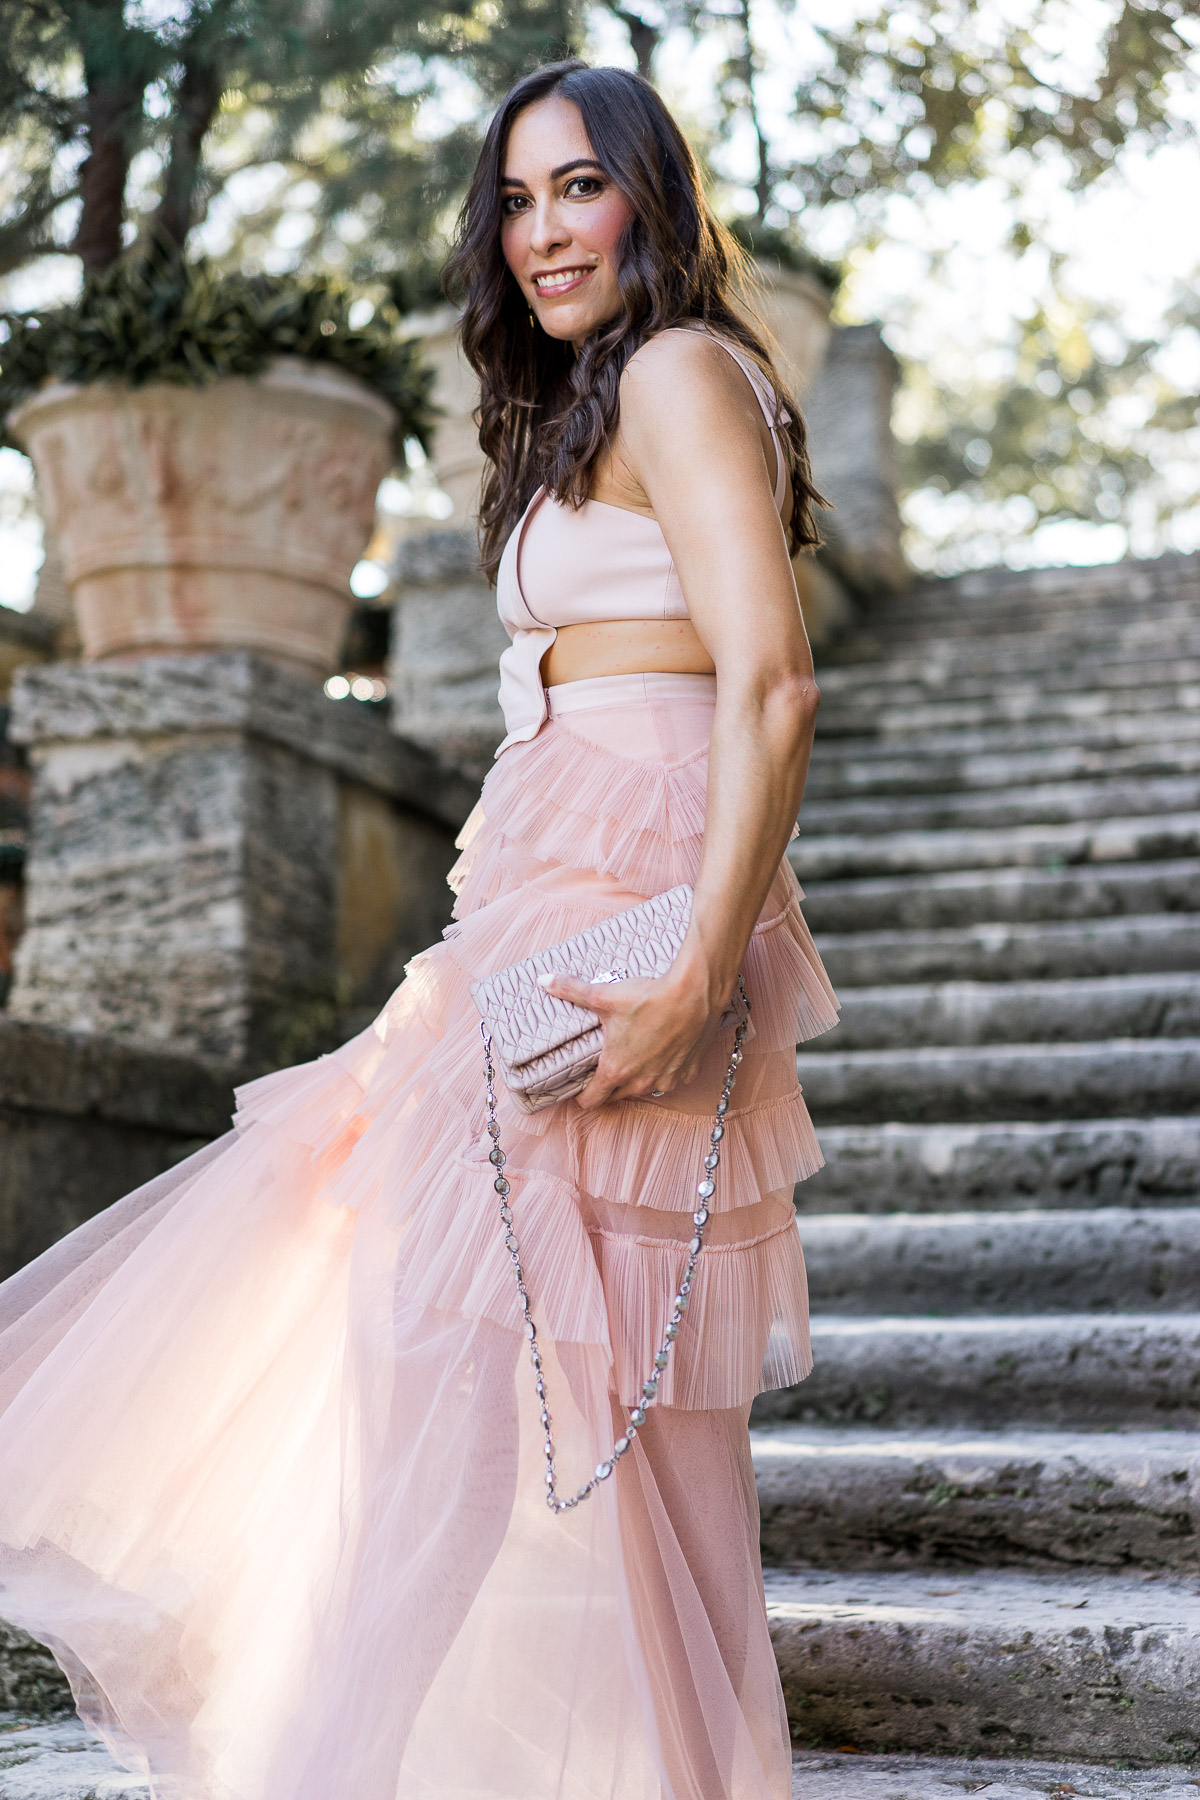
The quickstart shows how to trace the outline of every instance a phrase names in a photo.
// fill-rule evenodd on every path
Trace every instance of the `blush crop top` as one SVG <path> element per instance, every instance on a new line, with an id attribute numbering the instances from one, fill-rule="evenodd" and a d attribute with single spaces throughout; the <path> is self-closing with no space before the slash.
<path id="1" fill-rule="evenodd" d="M 497 604 L 500 618 L 512 642 L 500 658 L 500 700 L 507 734 L 495 754 L 535 736 L 549 714 L 539 666 L 560 628 L 571 624 L 688 618 L 687 604 L 661 528 L 655 518 L 595 499 L 586 499 L 578 509 L 558 501 L 540 485 L 506 542 L 497 571 Z M 781 509 L 786 489 L 786 469 L 776 426 L 790 420 L 785 409 L 775 418 L 776 397 L 770 383 L 747 355 L 699 320 L 666 329 L 705 329 L 740 364 L 751 383 L 770 428 L 776 456 L 775 505 Z"/>

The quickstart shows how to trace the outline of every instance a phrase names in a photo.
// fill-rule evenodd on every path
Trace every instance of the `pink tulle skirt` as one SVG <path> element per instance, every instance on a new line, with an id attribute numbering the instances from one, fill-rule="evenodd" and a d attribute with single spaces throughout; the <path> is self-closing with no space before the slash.
<path id="1" fill-rule="evenodd" d="M 611 1481 L 575 1512 L 555 1518 L 544 1504 L 541 1426 L 487 1159 L 480 1034 L 468 982 L 684 879 L 698 868 L 714 683 L 701 677 L 647 675 L 552 688 L 550 720 L 498 760 L 462 837 L 454 925 L 419 957 L 372 1026 L 334 1053 L 242 1086 L 232 1131 L 84 1225 L 0 1288 L 0 1614 L 50 1644 L 70 1677 L 81 1711 L 123 1763 L 185 1800 L 788 1800 L 788 1732 L 764 1611 L 746 1417 L 754 1393 L 808 1373 L 807 1296 L 790 1189 L 821 1160 L 795 1075 L 794 1044 L 835 1022 L 835 1001 L 800 914 L 795 877 L 782 865 L 743 964 L 753 1012 L 697 1281 L 659 1403 Z M 511 1197 L 545 1358 L 562 1488 L 571 1492 L 609 1448 L 658 1346 L 691 1231 L 689 1211 L 732 1036 L 723 1032 L 688 1088 L 583 1114 L 573 1100 L 528 1117 L 499 1096 Z"/>

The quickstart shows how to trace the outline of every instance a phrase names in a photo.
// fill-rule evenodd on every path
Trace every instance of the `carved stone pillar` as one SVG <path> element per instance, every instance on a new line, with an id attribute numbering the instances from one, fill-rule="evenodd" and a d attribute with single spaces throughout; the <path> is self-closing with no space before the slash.
<path id="1" fill-rule="evenodd" d="M 813 278 L 789 269 L 764 256 L 754 264 L 761 284 L 759 309 L 777 344 L 781 377 L 802 403 L 821 367 L 831 335 L 830 314 L 831 301 L 828 291 Z"/>
<path id="2" fill-rule="evenodd" d="M 806 401 L 816 483 L 837 509 L 821 515 L 820 526 L 828 545 L 827 560 L 837 576 L 855 593 L 865 596 L 902 592 L 911 578 L 901 550 L 901 522 L 896 498 L 897 476 L 891 410 L 900 367 L 875 324 L 840 328 L 832 334 L 821 369 Z"/>
<path id="3" fill-rule="evenodd" d="M 431 531 L 402 540 L 392 567 L 393 582 L 398 594 L 393 616 L 391 681 L 394 729 L 464 769 L 481 781 L 505 730 L 498 702 L 497 658 L 509 642 L 497 615 L 495 593 L 479 572 L 476 534 L 474 528 Z"/>

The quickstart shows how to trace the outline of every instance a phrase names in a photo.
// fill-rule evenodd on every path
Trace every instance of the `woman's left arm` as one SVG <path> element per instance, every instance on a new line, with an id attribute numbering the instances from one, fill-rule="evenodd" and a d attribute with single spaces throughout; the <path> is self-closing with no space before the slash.
<path id="1" fill-rule="evenodd" d="M 745 950 L 790 836 L 803 793 L 819 695 L 782 525 L 759 429 L 761 410 L 744 374 L 726 351 L 697 332 L 654 337 L 633 356 L 622 378 L 620 452 L 650 500 L 676 565 L 691 619 L 717 670 L 717 698 L 711 737 L 705 830 L 691 918 L 683 947 L 668 975 L 656 981 L 629 981 L 605 990 L 562 978 L 552 991 L 601 1015 L 606 1041 L 597 1072 L 578 1099 L 584 1109 L 684 1083 L 695 1073 L 733 989 Z"/>

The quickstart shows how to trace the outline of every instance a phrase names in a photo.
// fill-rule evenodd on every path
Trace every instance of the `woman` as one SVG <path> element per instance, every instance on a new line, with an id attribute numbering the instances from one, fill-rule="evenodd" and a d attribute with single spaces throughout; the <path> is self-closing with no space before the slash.
<path id="1" fill-rule="evenodd" d="M 467 291 L 462 340 L 482 380 L 483 555 L 513 639 L 501 672 L 508 735 L 462 840 L 455 925 L 419 958 L 374 1025 L 334 1054 L 241 1087 L 235 1130 L 78 1230 L 0 1290 L 0 1612 L 53 1645 L 82 1709 L 121 1760 L 192 1800 L 592 1799 L 781 1800 L 791 1792 L 787 1728 L 765 1621 L 746 1419 L 754 1392 L 808 1372 L 806 1298 L 790 1188 L 821 1160 L 795 1079 L 793 1043 L 832 1024 L 836 1006 L 803 923 L 783 853 L 800 799 L 817 697 L 788 552 L 814 538 L 802 425 L 781 408 L 770 362 L 728 298 L 732 244 L 706 211 L 693 157 L 653 90 L 633 75 L 569 61 L 520 81 L 492 123 L 466 205 L 451 277 Z M 571 1513 L 546 1509 L 541 1423 L 492 1191 L 480 1038 L 467 983 L 686 879 L 696 887 L 687 943 L 665 979 L 556 989 L 602 1014 L 605 1052 L 582 1095 L 527 1116 L 501 1092 L 500 1126 L 553 1410 L 560 1479 L 569 1492 L 613 1446 L 659 1342 L 688 1241 L 693 1197 L 732 1040 L 716 1023 L 742 970 L 754 1010 L 692 1300 L 658 1399 L 614 1477 Z"/>

